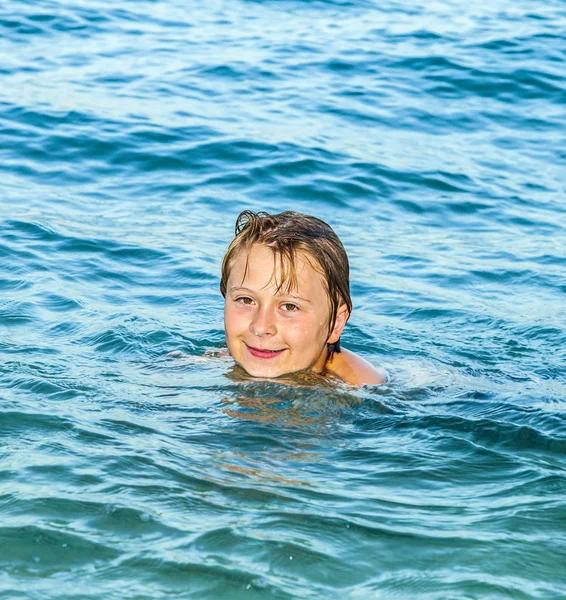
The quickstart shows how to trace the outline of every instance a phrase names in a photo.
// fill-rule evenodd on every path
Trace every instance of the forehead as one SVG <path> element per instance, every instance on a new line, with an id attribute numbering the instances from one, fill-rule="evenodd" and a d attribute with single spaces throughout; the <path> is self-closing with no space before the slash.
<path id="1" fill-rule="evenodd" d="M 238 251 L 232 262 L 228 279 L 228 287 L 243 286 L 253 289 L 270 289 L 281 293 L 298 292 L 314 297 L 322 295 L 327 297 L 325 279 L 316 260 L 303 251 L 295 252 L 293 270 L 288 258 L 275 252 L 265 245 L 255 244 L 250 248 Z"/>

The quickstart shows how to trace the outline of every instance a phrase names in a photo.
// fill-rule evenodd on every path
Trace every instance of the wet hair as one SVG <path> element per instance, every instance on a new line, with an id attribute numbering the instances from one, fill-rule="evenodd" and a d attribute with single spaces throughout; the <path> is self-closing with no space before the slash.
<path id="1" fill-rule="evenodd" d="M 323 275 L 327 294 L 330 302 L 329 333 L 334 326 L 338 310 L 342 304 L 346 304 L 349 318 L 352 310 L 349 280 L 349 261 L 343 245 L 338 236 L 328 224 L 315 217 L 292 211 L 273 214 L 245 210 L 238 216 L 235 226 L 235 237 L 229 246 L 223 260 L 220 287 L 221 295 L 226 296 L 228 278 L 236 255 L 242 250 L 248 252 L 255 243 L 269 247 L 274 253 L 274 266 L 279 266 L 280 280 L 275 282 L 277 293 L 283 289 L 287 292 L 297 287 L 296 258 L 298 254 L 306 259 L 312 267 Z M 335 352 L 340 353 L 340 340 L 327 344 L 329 360 Z M 247 273 L 248 263 L 246 262 L 244 280 Z"/>

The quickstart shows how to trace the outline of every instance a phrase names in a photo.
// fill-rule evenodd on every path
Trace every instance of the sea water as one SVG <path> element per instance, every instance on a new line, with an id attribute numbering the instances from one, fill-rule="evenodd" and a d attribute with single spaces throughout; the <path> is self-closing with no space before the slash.
<path id="1" fill-rule="evenodd" d="M 38 599 L 222 598 L 233 599 L 566 599 L 566 6 L 562 0 L 522 0 L 403 2 L 392 0 L 248 0 L 189 2 L 178 0 L 4 0 L 0 12 L 0 598 Z M 219 270 L 237 215 L 242 210 L 302 211 L 327 220 L 343 240 L 351 260 L 354 310 L 342 343 L 391 373 L 390 383 L 378 387 L 241 379 L 230 360 L 205 356 L 224 346 Z"/>

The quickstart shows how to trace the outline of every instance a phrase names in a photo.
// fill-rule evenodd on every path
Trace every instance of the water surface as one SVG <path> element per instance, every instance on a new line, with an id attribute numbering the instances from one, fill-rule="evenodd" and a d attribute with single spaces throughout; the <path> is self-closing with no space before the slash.
<path id="1" fill-rule="evenodd" d="M 239 598 L 412 599 L 566 598 L 566 419 L 566 211 L 564 207 L 566 160 L 566 6 L 559 0 L 409 3 L 357 0 L 205 2 L 156 1 L 5 0 L 0 9 L 0 594 L 9 599 Z M 205 358 L 204 352 L 223 347 L 222 299 L 218 290 L 220 264 L 240 210 L 303 211 L 327 219 L 343 240 L 351 259 L 354 309 L 343 344 L 391 372 L 389 385 L 355 389 L 340 385 L 239 380 L 228 360 Z"/>

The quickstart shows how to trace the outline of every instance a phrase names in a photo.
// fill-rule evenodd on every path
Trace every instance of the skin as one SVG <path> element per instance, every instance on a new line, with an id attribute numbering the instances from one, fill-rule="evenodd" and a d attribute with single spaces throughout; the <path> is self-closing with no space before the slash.
<path id="1" fill-rule="evenodd" d="M 236 362 L 253 377 L 270 378 L 301 371 L 311 371 L 317 373 L 329 373 L 353 385 L 384 383 L 384 378 L 371 363 L 345 349 L 334 355 L 333 360 L 328 362 L 327 343 L 337 342 L 349 317 L 346 304 L 339 307 L 334 326 L 329 328 L 330 302 L 325 288 L 323 275 L 315 269 L 306 256 L 296 256 L 297 287 L 289 291 L 276 289 L 279 278 L 279 269 L 270 248 L 256 243 L 248 252 L 242 251 L 235 257 L 228 279 L 224 315 L 226 339 L 228 350 Z"/>

